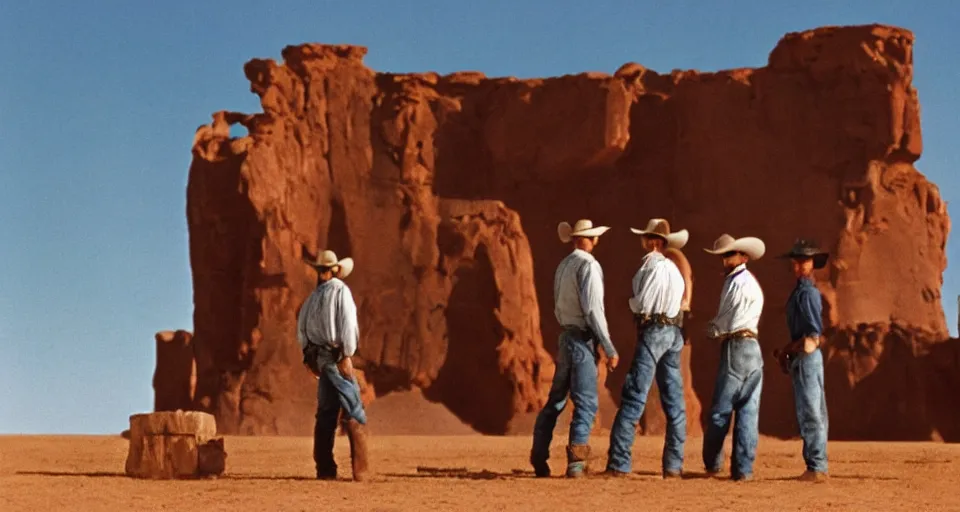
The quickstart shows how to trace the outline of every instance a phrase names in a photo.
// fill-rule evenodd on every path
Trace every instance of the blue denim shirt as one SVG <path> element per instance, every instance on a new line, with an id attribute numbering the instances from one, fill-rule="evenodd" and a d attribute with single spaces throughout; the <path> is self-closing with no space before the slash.
<path id="1" fill-rule="evenodd" d="M 786 317 L 791 341 L 796 341 L 806 337 L 819 337 L 822 333 L 822 311 L 821 294 L 810 278 L 800 278 L 786 305 Z"/>

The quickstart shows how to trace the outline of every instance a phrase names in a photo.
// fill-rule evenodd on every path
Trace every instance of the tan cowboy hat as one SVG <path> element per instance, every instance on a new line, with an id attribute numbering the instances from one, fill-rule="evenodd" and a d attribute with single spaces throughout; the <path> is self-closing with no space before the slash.
<path id="1" fill-rule="evenodd" d="M 568 222 L 561 222 L 558 226 L 558 234 L 560 239 L 563 243 L 567 243 L 571 241 L 572 237 L 578 236 L 588 238 L 598 237 L 611 228 L 604 226 L 594 226 L 591 220 L 585 219 L 579 219 L 572 228 Z"/>
<path id="2" fill-rule="evenodd" d="M 654 218 L 649 220 L 646 228 L 642 230 L 633 228 L 630 228 L 633 233 L 638 235 L 653 236 L 661 238 L 665 240 L 668 247 L 679 249 L 683 248 L 689 240 L 689 232 L 685 229 L 672 233 L 671 234 L 669 222 L 667 220 L 659 218 Z"/>
<path id="3" fill-rule="evenodd" d="M 758 260 L 765 254 L 765 244 L 761 239 L 754 237 L 746 237 L 734 239 L 731 235 L 724 233 L 713 243 L 713 249 L 704 249 L 704 251 L 710 254 L 723 254 L 729 252 L 741 252 L 746 254 L 752 260 Z"/>
<path id="4" fill-rule="evenodd" d="M 342 259 L 338 259 L 336 254 L 330 250 L 325 250 L 320 253 L 316 260 L 305 259 L 304 261 L 315 268 L 329 268 L 338 267 L 338 271 L 334 273 L 338 278 L 342 279 L 351 274 L 354 268 L 354 263 L 353 259 L 348 257 Z"/>

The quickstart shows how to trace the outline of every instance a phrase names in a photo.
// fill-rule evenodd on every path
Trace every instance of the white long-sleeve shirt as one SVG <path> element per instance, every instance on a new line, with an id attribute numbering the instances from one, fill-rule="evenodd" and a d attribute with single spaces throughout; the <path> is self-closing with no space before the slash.
<path id="1" fill-rule="evenodd" d="M 633 295 L 629 300 L 630 309 L 635 314 L 663 314 L 670 318 L 675 317 L 679 314 L 685 288 L 685 284 L 682 274 L 674 263 L 660 252 L 653 251 L 644 256 L 642 264 L 636 273 L 632 281 Z"/>
<path id="2" fill-rule="evenodd" d="M 747 329 L 757 334 L 759 322 L 764 302 L 764 298 L 762 290 L 754 275 L 742 263 L 729 273 L 724 282 L 717 315 L 708 325 L 708 332 L 712 337 L 716 337 L 742 330 Z"/>
<path id="3" fill-rule="evenodd" d="M 305 301 L 299 313 L 297 334 L 301 348 L 305 348 L 308 342 L 322 346 L 327 345 L 343 347 L 343 356 L 352 357 L 357 349 L 359 334 L 356 305 L 349 288 L 341 279 L 333 278 L 318 286 Z"/>
<path id="4" fill-rule="evenodd" d="M 576 249 L 562 261 L 556 270 L 554 282 L 555 316 L 560 325 L 571 325 L 582 329 L 589 328 L 597 338 L 608 357 L 613 357 L 617 352 L 609 336 L 608 325 L 605 317 L 603 275 L 599 262 L 589 253 L 580 249 Z"/>

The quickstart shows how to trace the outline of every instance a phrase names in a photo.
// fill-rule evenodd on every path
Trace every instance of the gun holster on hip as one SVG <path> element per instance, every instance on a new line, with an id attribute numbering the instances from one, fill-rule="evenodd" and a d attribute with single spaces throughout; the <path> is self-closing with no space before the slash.
<path id="1" fill-rule="evenodd" d="M 318 363 L 320 346 L 308 342 L 306 346 L 303 350 L 303 363 L 309 367 L 315 374 L 319 375 L 321 372 Z"/>
<path id="2" fill-rule="evenodd" d="M 303 350 L 303 362 L 313 371 L 318 375 L 322 373 L 319 362 L 321 359 L 335 363 L 340 361 L 342 353 L 342 347 L 336 347 L 328 345 L 323 346 L 308 342 L 306 347 Z"/>

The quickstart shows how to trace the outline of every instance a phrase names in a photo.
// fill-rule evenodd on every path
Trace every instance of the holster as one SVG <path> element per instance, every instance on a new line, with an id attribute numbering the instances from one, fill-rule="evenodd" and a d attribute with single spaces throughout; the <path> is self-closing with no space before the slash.
<path id="1" fill-rule="evenodd" d="M 324 359 L 328 359 L 334 362 L 339 362 L 342 354 L 342 347 L 336 347 L 328 345 L 323 346 L 308 342 L 306 346 L 303 350 L 303 362 L 313 371 L 318 375 L 322 373 L 318 362 L 323 354 Z"/>

